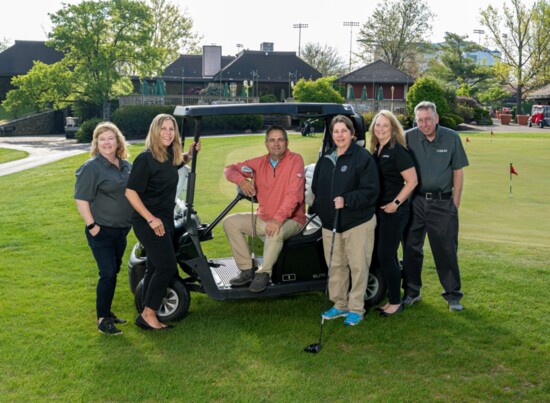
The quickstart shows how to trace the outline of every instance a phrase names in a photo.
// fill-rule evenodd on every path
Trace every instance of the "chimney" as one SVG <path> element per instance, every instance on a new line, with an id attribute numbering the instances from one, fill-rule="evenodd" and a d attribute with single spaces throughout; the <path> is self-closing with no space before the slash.
<path id="1" fill-rule="evenodd" d="M 202 64 L 202 77 L 212 77 L 216 74 L 221 70 L 221 59 L 222 47 L 215 45 L 203 45 Z"/>

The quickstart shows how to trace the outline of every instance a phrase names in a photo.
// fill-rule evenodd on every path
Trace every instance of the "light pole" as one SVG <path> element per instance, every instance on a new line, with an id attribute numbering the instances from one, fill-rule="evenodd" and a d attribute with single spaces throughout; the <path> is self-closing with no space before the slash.
<path id="1" fill-rule="evenodd" d="M 475 29 L 472 31 L 476 34 L 478 34 L 478 45 L 480 45 L 480 43 L 481 35 L 482 35 L 486 32 L 483 30 L 479 29 Z"/>
<path id="2" fill-rule="evenodd" d="M 237 43 L 239 44 L 236 44 L 237 49 L 237 53 L 240 53 L 241 49 L 243 49 L 244 45 L 243 47 L 243 44 Z"/>
<path id="3" fill-rule="evenodd" d="M 394 90 L 395 88 L 393 84 L 391 87 L 391 111 L 393 114 L 394 106 Z"/>
<path id="4" fill-rule="evenodd" d="M 308 24 L 300 23 L 296 23 L 298 24 L 293 24 L 293 28 L 295 28 L 299 29 L 299 42 L 298 53 L 298 57 L 302 56 L 301 55 L 301 32 L 302 28 L 308 28 Z"/>
<path id="5" fill-rule="evenodd" d="M 185 94 L 185 80 L 185 70 L 182 66 L 181 71 L 181 104 L 184 105 L 185 105 L 183 102 L 183 97 Z"/>
<path id="6" fill-rule="evenodd" d="M 343 22 L 343 26 L 349 26 L 350 28 L 350 43 L 349 62 L 349 71 L 351 71 L 352 55 L 352 35 L 353 27 L 355 26 L 359 26 L 359 22 L 349 21 L 345 21 L 347 22 Z"/>

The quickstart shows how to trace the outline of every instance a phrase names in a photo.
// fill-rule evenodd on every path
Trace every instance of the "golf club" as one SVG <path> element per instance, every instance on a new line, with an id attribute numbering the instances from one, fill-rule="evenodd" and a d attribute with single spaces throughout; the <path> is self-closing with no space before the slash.
<path id="1" fill-rule="evenodd" d="M 250 196 L 251 204 L 251 210 L 252 230 L 251 245 L 252 269 L 256 268 L 255 253 L 255 249 L 254 251 L 255 243 L 255 231 L 256 233 L 255 225 L 256 223 L 254 211 L 254 196 Z M 250 174 L 252 184 L 255 189 L 254 178 L 254 173 L 253 169 L 247 166 L 243 166 L 241 169 L 242 172 Z"/>
<path id="2" fill-rule="evenodd" d="M 311 353 L 315 354 L 321 351 L 322 344 L 322 339 L 323 327 L 325 319 L 324 320 L 323 314 L 326 309 L 326 305 L 328 297 L 328 284 L 330 271 L 331 269 L 336 232 L 338 223 L 339 214 L 340 210 L 338 208 L 335 213 L 335 217 L 332 232 L 331 246 L 330 249 L 328 266 L 327 275 L 327 283 L 325 288 L 323 306 L 321 314 L 321 318 L 320 333 L 318 343 L 311 344 L 304 349 L 305 352 Z"/>

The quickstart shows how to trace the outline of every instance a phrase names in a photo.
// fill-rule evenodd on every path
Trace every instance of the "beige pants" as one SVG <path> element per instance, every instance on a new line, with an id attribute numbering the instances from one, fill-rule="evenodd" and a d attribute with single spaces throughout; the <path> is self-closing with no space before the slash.
<path id="1" fill-rule="evenodd" d="M 368 274 L 373 252 L 376 222 L 376 215 L 371 220 L 342 233 L 336 233 L 329 277 L 329 296 L 335 307 L 340 310 L 347 310 L 361 315 L 365 314 L 364 300 L 368 279 Z M 332 231 L 323 228 L 323 246 L 326 261 L 329 265 L 332 236 Z M 351 278 L 351 290 L 350 287 L 350 276 Z"/>
<path id="2" fill-rule="evenodd" d="M 250 269 L 252 265 L 252 259 L 250 250 L 250 246 L 245 236 L 246 235 L 252 236 L 252 213 L 239 213 L 228 216 L 223 222 L 223 227 L 232 249 L 233 255 L 238 268 L 242 270 Z M 289 238 L 298 233 L 302 227 L 298 222 L 288 219 L 284 222 L 276 236 L 268 237 L 265 232 L 267 223 L 255 214 L 255 237 L 261 237 L 266 236 L 263 252 L 263 263 L 257 272 L 265 272 L 271 275 L 272 269 L 282 249 L 284 241 Z M 256 238 L 255 242 L 259 241 Z"/>

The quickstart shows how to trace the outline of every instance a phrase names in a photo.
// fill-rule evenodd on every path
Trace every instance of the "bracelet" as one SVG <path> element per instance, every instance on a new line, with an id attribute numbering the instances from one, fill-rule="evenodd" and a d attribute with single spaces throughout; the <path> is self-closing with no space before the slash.
<path id="1" fill-rule="evenodd" d="M 90 223 L 92 224 L 87 225 L 87 229 L 90 230 L 92 230 L 97 224 L 94 222 Z"/>
<path id="2" fill-rule="evenodd" d="M 147 224 L 150 224 L 154 222 L 157 218 L 153 216 L 153 218 L 147 222 L 149 223 Z"/>

